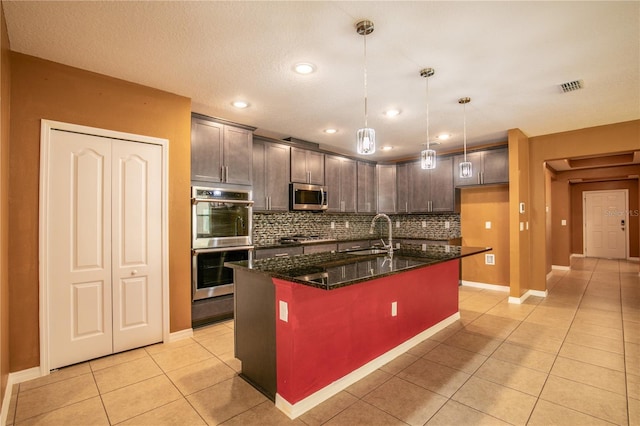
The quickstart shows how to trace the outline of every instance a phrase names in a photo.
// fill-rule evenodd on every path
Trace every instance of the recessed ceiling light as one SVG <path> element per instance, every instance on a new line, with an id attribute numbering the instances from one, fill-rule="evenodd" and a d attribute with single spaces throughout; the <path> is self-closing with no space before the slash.
<path id="1" fill-rule="evenodd" d="M 401 111 L 397 109 L 392 109 L 385 111 L 385 115 L 388 117 L 394 117 L 400 114 Z"/>
<path id="2" fill-rule="evenodd" d="M 239 100 L 238 101 L 234 101 L 232 104 L 234 107 L 239 108 L 241 109 L 246 108 L 249 106 L 249 103 L 245 101 Z"/>
<path id="3" fill-rule="evenodd" d="M 394 148 L 391 146 L 384 146 L 380 149 L 384 151 L 392 150 Z"/>
<path id="4" fill-rule="evenodd" d="M 310 63 L 299 63 L 294 65 L 294 71 L 299 74 L 305 75 L 308 74 L 313 73 L 316 69 L 315 65 L 314 65 Z"/>
<path id="5" fill-rule="evenodd" d="M 450 138 L 452 136 L 449 134 L 441 134 L 436 136 L 436 139 L 442 140 L 446 140 Z"/>
<path id="6" fill-rule="evenodd" d="M 337 133 L 337 130 L 332 128 L 327 128 L 329 129 L 325 129 L 324 132 L 328 134 L 333 134 Z"/>

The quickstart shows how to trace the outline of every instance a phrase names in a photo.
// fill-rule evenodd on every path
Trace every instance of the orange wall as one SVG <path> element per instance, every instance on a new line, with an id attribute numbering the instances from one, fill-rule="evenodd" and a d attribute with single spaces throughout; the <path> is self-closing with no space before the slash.
<path id="1" fill-rule="evenodd" d="M 571 253 L 583 254 L 583 191 L 593 191 L 623 189 L 629 190 L 629 210 L 636 211 L 640 209 L 638 198 L 638 179 L 630 180 L 571 184 L 571 226 L 572 233 L 571 244 Z M 639 216 L 631 214 L 629 218 L 628 228 L 629 230 L 629 256 L 634 257 L 639 257 L 639 239 L 640 235 L 639 224 Z M 640 166 L 637 166 L 638 172 L 640 174 Z"/>
<path id="2" fill-rule="evenodd" d="M 38 270 L 38 206 L 40 119 L 47 119 L 112 130 L 169 139 L 169 216 L 170 330 L 174 332 L 191 328 L 190 261 L 190 99 L 173 94 L 17 53 L 11 53 L 11 108 L 9 193 L 11 201 L 9 212 L 9 242 L 11 249 L 9 256 L 10 305 L 17 308 L 11 311 L 10 334 L 11 356 L 10 371 L 19 371 L 39 365 Z"/>
<path id="3" fill-rule="evenodd" d="M 10 369 L 9 360 L 10 349 L 9 342 L 9 289 L 8 272 L 9 260 L 8 255 L 9 251 L 8 232 L 9 224 L 8 217 L 9 195 L 8 187 L 9 181 L 9 150 L 10 86 L 9 42 L 2 4 L 0 4 L 0 43 L 1 47 L 0 54 L 0 401 L 4 400 L 4 394 Z"/>
<path id="4" fill-rule="evenodd" d="M 551 247 L 552 265 L 563 266 L 570 266 L 571 244 L 571 239 L 573 220 L 571 215 L 570 190 L 569 181 L 557 178 L 551 182 L 551 237 L 547 240 L 553 240 Z M 566 220 L 566 225 L 562 227 L 562 220 Z"/>
<path id="5" fill-rule="evenodd" d="M 531 241 L 530 245 L 531 253 L 531 288 L 537 290 L 546 290 L 547 263 L 546 256 L 547 239 L 552 237 L 546 233 L 545 178 L 545 161 L 559 159 L 584 156 L 594 156 L 633 151 L 638 149 L 640 138 L 640 120 L 630 121 L 553 134 L 534 137 L 530 138 L 529 160 L 531 181 L 529 187 L 531 199 Z"/>
<path id="6" fill-rule="evenodd" d="M 463 245 L 467 246 L 492 247 L 492 252 L 495 256 L 495 265 L 486 265 L 484 255 L 473 256 L 462 259 L 462 280 L 491 284 L 509 286 L 510 263 L 509 242 L 509 190 L 507 185 L 461 189 L 461 233 L 463 237 Z M 486 221 L 491 221 L 491 229 L 485 229 Z"/>

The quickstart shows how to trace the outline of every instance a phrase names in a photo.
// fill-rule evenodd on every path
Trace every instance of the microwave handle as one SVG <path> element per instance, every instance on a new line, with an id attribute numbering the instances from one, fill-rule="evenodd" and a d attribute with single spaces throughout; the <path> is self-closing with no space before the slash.
<path id="1" fill-rule="evenodd" d="M 326 192 L 324 187 L 321 187 L 322 198 L 321 199 L 321 206 L 324 206 L 326 202 Z"/>

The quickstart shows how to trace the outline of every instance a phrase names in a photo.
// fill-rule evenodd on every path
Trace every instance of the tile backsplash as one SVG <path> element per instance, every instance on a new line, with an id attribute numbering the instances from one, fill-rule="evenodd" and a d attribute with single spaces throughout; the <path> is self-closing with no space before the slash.
<path id="1" fill-rule="evenodd" d="M 375 235 L 369 234 L 370 224 L 374 216 L 370 214 L 334 214 L 303 212 L 283 212 L 279 213 L 253 213 L 253 241 L 255 246 L 265 246 L 277 244 L 281 237 L 296 235 L 316 235 L 320 237 L 342 240 L 365 238 L 386 238 L 387 230 L 386 220 L 377 220 Z M 460 237 L 460 214 L 452 214 L 389 215 L 392 221 L 394 238 L 447 239 Z M 449 222 L 449 229 L 445 228 L 445 222 Z M 400 226 L 395 226 L 399 220 Z M 334 228 L 330 227 L 333 222 Z"/>

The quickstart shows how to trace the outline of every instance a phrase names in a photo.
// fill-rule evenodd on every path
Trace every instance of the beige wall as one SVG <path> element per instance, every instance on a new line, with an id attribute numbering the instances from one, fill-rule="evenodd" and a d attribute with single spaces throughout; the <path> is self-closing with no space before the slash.
<path id="1" fill-rule="evenodd" d="M 169 139 L 169 216 L 170 330 L 173 332 L 191 328 L 190 295 L 190 99 L 86 71 L 16 53 L 11 53 L 11 111 L 9 185 L 10 203 L 9 260 L 10 304 L 13 308 L 9 327 L 11 351 L 10 371 L 19 371 L 39 365 L 38 278 L 38 194 L 39 172 L 40 120 L 46 119 Z"/>
<path id="2" fill-rule="evenodd" d="M 551 226 L 548 242 L 553 240 L 551 247 L 551 259 L 552 265 L 568 267 L 570 265 L 571 245 L 571 233 L 573 222 L 571 215 L 571 194 L 568 180 L 558 178 L 556 174 L 556 179 L 552 180 L 551 187 L 551 210 L 550 214 Z M 562 220 L 566 220 L 566 225 L 562 227 Z"/>
<path id="3" fill-rule="evenodd" d="M 5 390 L 10 369 L 9 322 L 9 289 L 8 270 L 9 262 L 8 253 L 9 243 L 8 238 L 9 218 L 8 214 L 9 208 L 9 155 L 10 83 L 9 44 L 2 3 L 0 4 L 0 43 L 1 47 L 0 54 L 0 401 L 3 401 Z"/>
<path id="4" fill-rule="evenodd" d="M 531 199 L 531 246 L 531 288 L 537 290 L 545 290 L 547 269 L 546 254 L 547 240 L 546 223 L 545 200 L 545 161 L 584 156 L 596 156 L 605 154 L 626 152 L 638 149 L 640 138 L 640 120 L 625 122 L 530 138 L 529 160 L 531 180 L 529 187 Z"/>
<path id="5" fill-rule="evenodd" d="M 462 259 L 462 280 L 491 284 L 509 286 L 509 267 L 510 263 L 509 242 L 509 190 L 507 184 L 498 186 L 474 187 L 461 189 L 461 233 L 463 237 L 463 245 L 467 246 L 484 247 L 488 246 L 493 248 L 492 252 L 495 256 L 496 265 L 485 265 L 485 254 L 467 257 Z M 491 229 L 486 229 L 485 225 L 487 221 L 491 221 Z"/>

